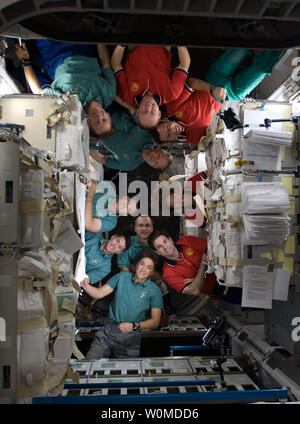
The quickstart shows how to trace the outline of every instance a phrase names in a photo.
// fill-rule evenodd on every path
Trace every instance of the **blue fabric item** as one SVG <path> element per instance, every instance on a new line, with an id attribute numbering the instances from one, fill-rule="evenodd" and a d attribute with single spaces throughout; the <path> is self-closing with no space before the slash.
<path id="1" fill-rule="evenodd" d="M 76 55 L 92 57 L 96 56 L 93 47 L 89 45 L 83 44 L 79 44 L 58 42 L 50 40 L 36 40 L 36 43 L 38 51 L 34 58 L 36 64 L 45 70 L 51 80 L 54 80 L 55 71 L 58 65 L 59 65 L 68 57 Z"/>

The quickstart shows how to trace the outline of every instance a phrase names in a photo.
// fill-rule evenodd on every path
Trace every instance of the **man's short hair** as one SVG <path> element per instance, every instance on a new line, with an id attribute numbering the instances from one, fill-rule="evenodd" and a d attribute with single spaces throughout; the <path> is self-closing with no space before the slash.
<path id="1" fill-rule="evenodd" d="M 157 130 L 158 127 L 160 123 L 160 121 L 158 125 L 158 126 L 154 128 L 150 130 L 152 139 L 156 142 L 154 143 L 160 144 L 162 144 L 165 143 L 160 140 L 160 136 Z"/>
<path id="2" fill-rule="evenodd" d="M 159 263 L 159 257 L 153 250 L 149 248 L 144 248 L 141 254 L 140 260 L 144 258 L 148 258 L 152 260 L 154 264 L 154 270 L 153 270 L 154 272 L 156 268 Z"/>
<path id="3" fill-rule="evenodd" d="M 125 247 L 124 251 L 129 249 L 129 248 L 131 245 L 131 235 L 130 233 L 126 231 L 127 232 L 123 232 L 114 234 L 112 234 L 117 236 L 120 237 L 124 237 L 125 239 Z"/>
<path id="4" fill-rule="evenodd" d="M 89 127 L 89 133 L 91 141 L 94 142 L 99 140 L 100 142 L 102 139 L 106 139 L 110 137 L 114 134 L 115 130 L 115 127 L 112 121 L 111 123 L 111 128 L 110 130 L 103 133 L 99 135 L 94 132 L 92 128 L 93 127 Z"/>
<path id="5" fill-rule="evenodd" d="M 134 225 L 136 225 L 138 218 L 143 217 L 151 218 L 150 219 L 153 226 L 153 220 L 151 216 L 147 215 L 139 215 L 135 218 L 134 223 Z"/>
<path id="6" fill-rule="evenodd" d="M 168 238 L 170 238 L 170 235 L 166 232 L 168 231 L 162 230 L 155 230 L 150 236 L 148 239 L 148 244 L 151 248 L 155 250 L 154 243 L 157 238 L 163 235 L 164 236 Z"/>
<path id="7" fill-rule="evenodd" d="M 163 144 L 167 142 L 160 139 L 160 133 L 159 135 L 158 129 L 159 125 L 160 125 L 168 120 L 166 115 L 166 117 L 161 118 L 156 127 L 150 129 L 151 135 L 154 141 L 158 144 Z M 173 141 L 176 141 L 176 137 L 175 137 Z"/>

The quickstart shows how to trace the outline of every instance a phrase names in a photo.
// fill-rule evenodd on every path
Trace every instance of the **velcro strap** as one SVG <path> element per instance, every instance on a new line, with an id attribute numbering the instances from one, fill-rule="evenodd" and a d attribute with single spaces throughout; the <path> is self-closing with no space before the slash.
<path id="1" fill-rule="evenodd" d="M 241 216 L 227 215 L 224 216 L 224 220 L 226 220 L 228 222 L 234 223 L 238 223 L 242 222 L 242 220 Z"/>
<path id="2" fill-rule="evenodd" d="M 210 209 L 223 206 L 223 201 L 208 201 L 206 206 L 209 210 Z"/>
<path id="3" fill-rule="evenodd" d="M 224 198 L 225 203 L 238 202 L 242 201 L 241 200 L 241 194 L 232 194 L 225 196 L 225 200 Z"/>
<path id="4" fill-rule="evenodd" d="M 75 279 L 72 279 L 71 283 L 74 289 L 79 293 L 81 293 L 82 289 L 81 288 Z"/>
<path id="5" fill-rule="evenodd" d="M 45 316 L 41 316 L 41 317 L 27 320 L 20 322 L 17 323 L 17 332 L 18 334 L 33 330 L 36 330 L 40 328 L 44 328 L 48 327 L 48 323 L 46 318 Z"/>
<path id="6" fill-rule="evenodd" d="M 238 267 L 242 267 L 244 266 L 244 262 L 242 259 L 232 258 L 218 258 L 218 264 L 224 266 L 228 266 L 233 267 L 237 266 Z"/>
<path id="7" fill-rule="evenodd" d="M 23 277 L 19 277 L 18 280 L 18 289 L 20 290 L 29 291 L 27 290 L 31 291 L 35 289 L 47 287 L 49 285 L 49 281 L 45 280 L 34 280 L 33 278 Z"/>
<path id="8" fill-rule="evenodd" d="M 222 162 L 229 159 L 233 157 L 236 158 L 241 159 L 242 157 L 242 151 L 240 150 L 227 150 L 223 153 L 222 158 Z"/>
<path id="9" fill-rule="evenodd" d="M 44 160 L 42 158 L 38 158 L 38 165 L 41 169 L 45 170 L 43 171 L 50 175 L 52 174 L 52 169 L 50 165 Z"/>
<path id="10" fill-rule="evenodd" d="M 24 214 L 39 213 L 43 212 L 45 210 L 47 202 L 45 199 L 38 199 L 34 200 L 24 200 L 20 202 L 19 203 L 19 209 L 20 213 Z"/>

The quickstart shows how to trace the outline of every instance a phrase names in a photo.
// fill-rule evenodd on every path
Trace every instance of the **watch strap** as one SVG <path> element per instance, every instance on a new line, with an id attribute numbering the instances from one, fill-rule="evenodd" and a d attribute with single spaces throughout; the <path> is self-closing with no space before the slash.
<path id="1" fill-rule="evenodd" d="M 132 323 L 133 325 L 133 331 L 136 331 L 140 329 L 140 323 L 138 322 L 134 322 Z"/>

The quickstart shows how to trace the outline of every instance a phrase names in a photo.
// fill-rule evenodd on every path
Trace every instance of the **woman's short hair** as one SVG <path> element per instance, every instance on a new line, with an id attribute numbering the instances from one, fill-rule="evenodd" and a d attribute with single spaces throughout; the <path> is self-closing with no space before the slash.
<path id="1" fill-rule="evenodd" d="M 142 252 L 141 257 L 140 259 L 147 258 L 151 259 L 153 261 L 154 265 L 154 271 L 159 262 L 159 257 L 153 250 L 149 248 L 144 248 Z"/>

